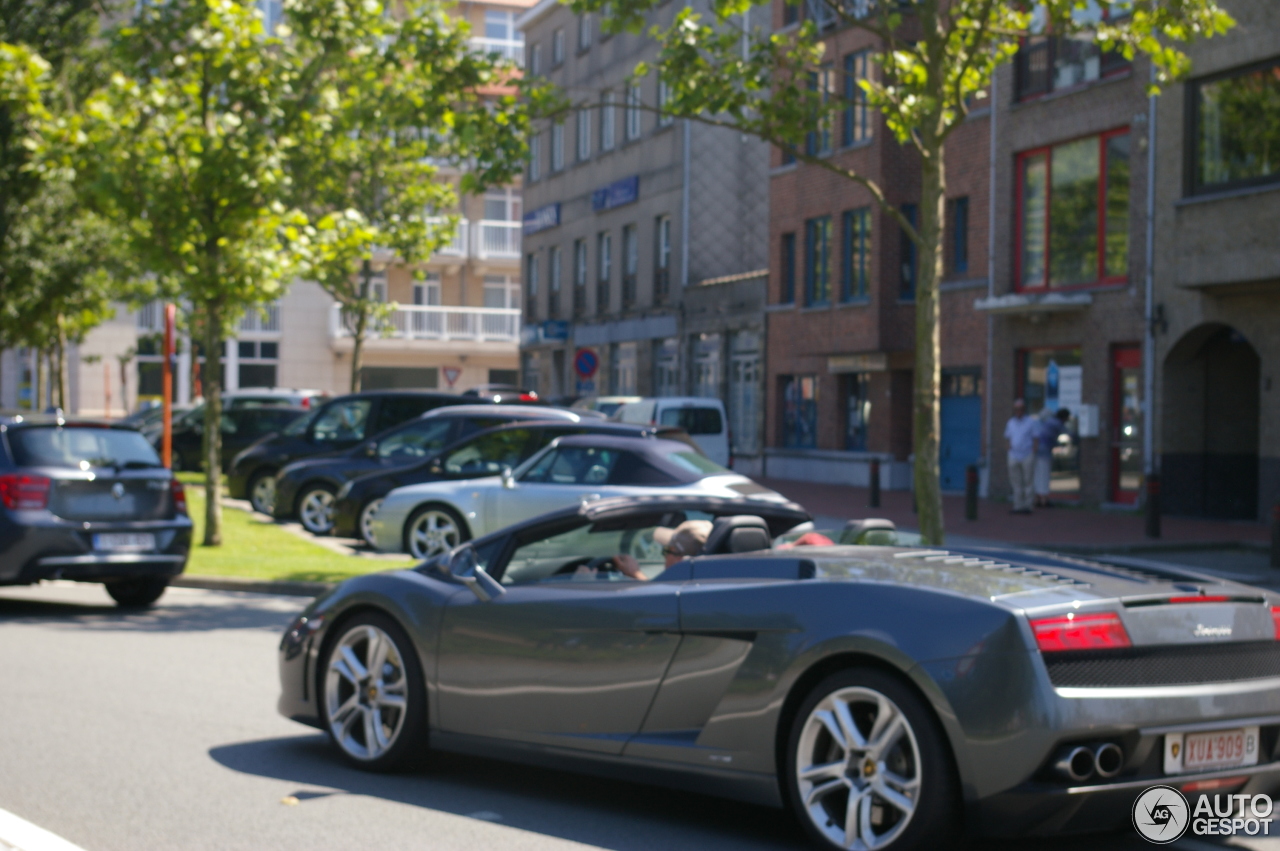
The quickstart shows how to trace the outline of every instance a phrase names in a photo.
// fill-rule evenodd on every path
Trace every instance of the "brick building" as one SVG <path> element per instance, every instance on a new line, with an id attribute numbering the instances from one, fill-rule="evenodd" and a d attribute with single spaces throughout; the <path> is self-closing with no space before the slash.
<path id="1" fill-rule="evenodd" d="M 865 188 L 773 150 L 770 175 L 768 334 L 766 475 L 866 485 L 872 458 L 880 460 L 883 485 L 896 488 L 910 487 L 912 369 L 914 361 L 914 288 L 917 270 L 914 248 L 897 224 L 879 208 Z M 941 450 L 944 489 L 963 488 L 964 467 L 983 456 L 983 395 L 988 322 L 972 305 L 987 288 L 989 134 L 990 110 L 978 108 L 947 142 L 948 228 L 945 237 L 945 271 L 941 287 L 943 392 Z M 862 105 L 850 105 L 833 125 L 808 135 L 805 153 L 825 156 L 879 183 L 891 203 L 913 218 L 920 198 L 918 156 L 892 139 L 878 113 Z M 826 43 L 830 63 L 820 80 L 851 100 L 859 98 L 856 79 L 875 70 L 868 58 L 877 45 L 873 36 L 856 28 L 832 32 Z M 784 31 L 800 24 L 789 19 L 798 7 L 774 3 L 774 28 Z"/>

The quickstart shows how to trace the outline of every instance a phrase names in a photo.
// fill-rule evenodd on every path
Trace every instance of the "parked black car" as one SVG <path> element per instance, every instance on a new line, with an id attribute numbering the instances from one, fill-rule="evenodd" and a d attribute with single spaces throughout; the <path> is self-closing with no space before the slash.
<path id="1" fill-rule="evenodd" d="M 276 436 L 260 441 L 233 458 L 228 477 L 230 497 L 250 500 L 257 511 L 271 515 L 274 501 L 274 477 L 281 468 L 292 461 L 326 452 L 348 449 L 368 438 L 441 406 L 483 402 L 487 400 L 427 391 L 382 390 L 357 393 L 333 398 L 317 408 L 310 416 L 296 421 Z"/>
<path id="2" fill-rule="evenodd" d="M 544 417 L 540 422 L 501 426 L 463 439 L 431 458 L 393 469 L 366 474 L 352 479 L 338 490 L 333 511 L 333 531 L 337 536 L 362 538 L 368 545 L 373 546 L 371 520 L 386 495 L 395 488 L 436 481 L 465 479 L 496 475 L 505 467 L 515 467 L 558 437 L 582 434 L 596 434 L 623 437 L 655 437 L 678 440 L 693 445 L 686 433 L 676 427 L 625 424 L 585 418 L 579 422 L 547 422 Z"/>
<path id="3" fill-rule="evenodd" d="M 328 534 L 333 526 L 334 493 L 346 482 L 360 475 L 422 462 L 458 440 L 486 429 L 519 420 L 560 420 L 574 424 L 584 418 L 575 412 L 516 405 L 471 404 L 439 408 L 373 437 L 351 448 L 302 459 L 286 465 L 275 477 L 274 517 L 278 519 L 298 519 L 306 529 L 314 534 Z"/>
<path id="4" fill-rule="evenodd" d="M 240 452 L 264 437 L 283 431 L 291 424 L 308 413 L 306 409 L 298 407 L 247 407 L 225 411 L 221 417 L 222 458 L 224 472 L 230 468 L 232 459 Z M 175 470 L 200 471 L 204 464 L 203 451 L 204 419 L 187 417 L 173 425 L 173 465 Z M 149 436 L 153 447 L 159 449 L 162 439 L 162 432 L 154 432 Z"/>
<path id="5" fill-rule="evenodd" d="M 0 417 L 0 585 L 31 584 L 46 579 L 60 578 L 101 583 L 121 606 L 147 606 L 160 597 L 172 576 L 181 573 L 187 561 L 192 529 L 181 484 L 164 468 L 152 447 L 136 429 L 120 423 Z"/>

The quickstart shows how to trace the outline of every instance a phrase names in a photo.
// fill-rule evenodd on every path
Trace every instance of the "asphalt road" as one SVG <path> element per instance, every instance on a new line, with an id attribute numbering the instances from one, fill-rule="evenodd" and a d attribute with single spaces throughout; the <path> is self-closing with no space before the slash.
<path id="1" fill-rule="evenodd" d="M 379 777 L 347 768 L 331 753 L 322 735 L 276 716 L 275 644 L 288 620 L 305 602 L 298 598 L 171 588 L 158 607 L 146 613 L 121 614 L 98 587 L 58 583 L 0 591 L 0 807 L 90 851 L 272 849 L 556 849 L 771 851 L 808 848 L 796 826 L 781 812 L 686 793 L 442 754 L 413 774 Z M 983 851 L 1135 851 L 1151 847 L 1130 833 L 1053 842 L 979 843 Z"/>

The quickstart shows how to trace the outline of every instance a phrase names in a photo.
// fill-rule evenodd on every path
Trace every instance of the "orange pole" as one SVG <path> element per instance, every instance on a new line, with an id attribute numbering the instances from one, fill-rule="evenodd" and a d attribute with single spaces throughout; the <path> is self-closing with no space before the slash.
<path id="1" fill-rule="evenodd" d="M 173 385 L 172 364 L 174 353 L 174 328 L 176 312 L 176 306 L 170 303 L 165 305 L 165 322 L 162 371 L 162 398 L 163 414 L 162 449 L 161 458 L 165 467 L 172 468 L 172 393 Z"/>

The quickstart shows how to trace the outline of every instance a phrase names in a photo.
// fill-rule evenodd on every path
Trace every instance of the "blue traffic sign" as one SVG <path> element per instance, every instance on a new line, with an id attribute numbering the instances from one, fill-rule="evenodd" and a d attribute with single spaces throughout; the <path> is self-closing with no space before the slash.
<path id="1" fill-rule="evenodd" d="M 579 376 L 586 378 L 591 378 L 597 371 L 599 367 L 599 360 L 598 356 L 594 350 L 587 348 L 579 348 L 575 354 L 574 361 L 574 367 Z"/>

